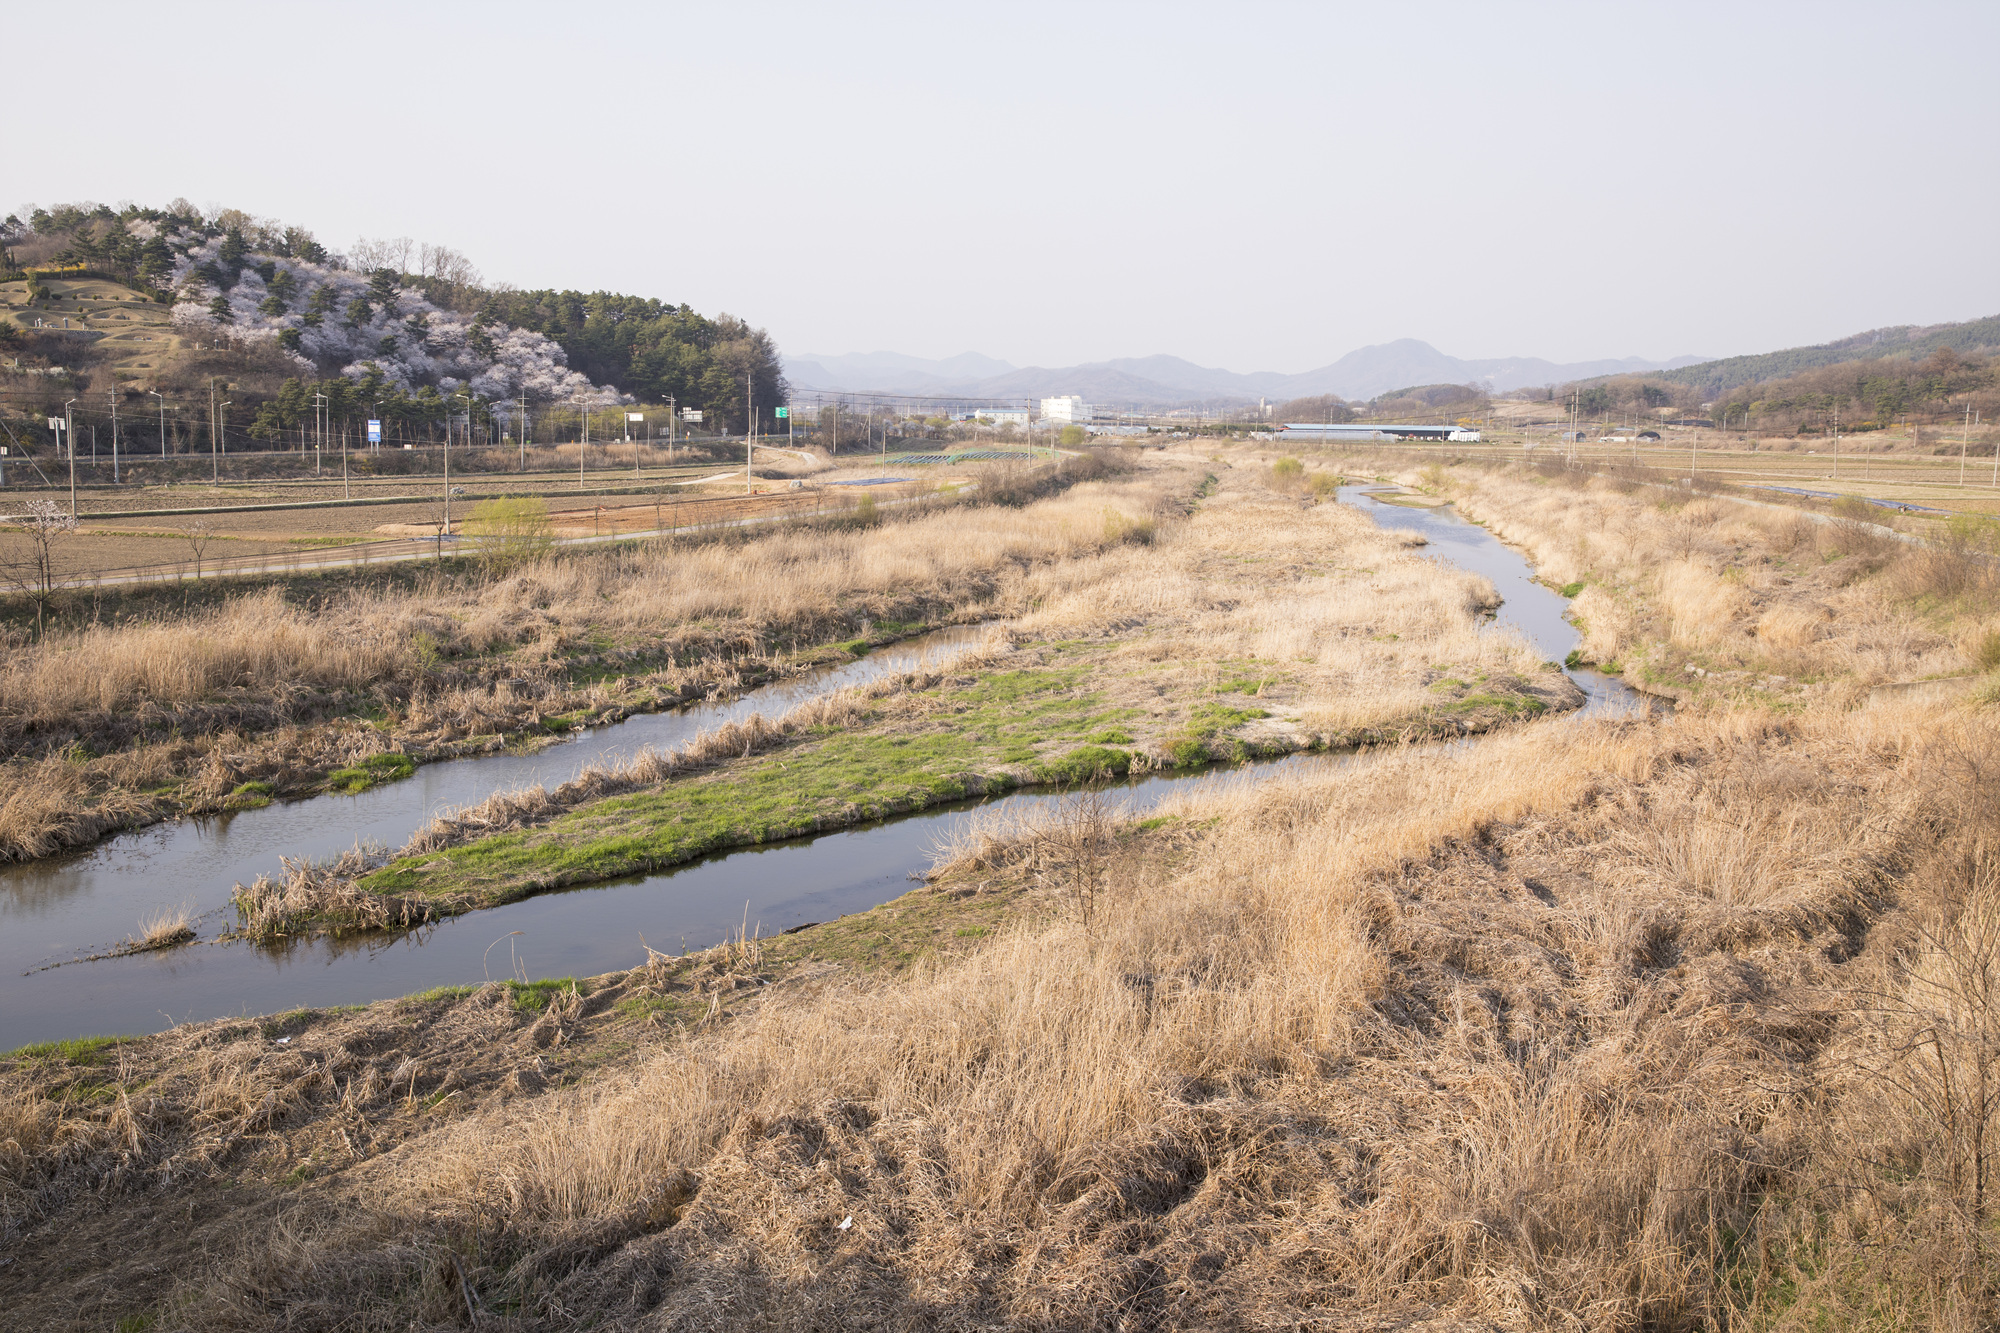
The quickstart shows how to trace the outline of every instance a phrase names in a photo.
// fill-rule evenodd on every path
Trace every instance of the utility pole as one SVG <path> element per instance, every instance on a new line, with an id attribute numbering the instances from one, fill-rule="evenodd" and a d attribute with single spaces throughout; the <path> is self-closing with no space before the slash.
<path id="1" fill-rule="evenodd" d="M 215 381 L 211 377 L 211 413 L 210 424 L 212 467 L 212 483 L 219 487 L 219 466 L 217 433 L 218 411 L 215 390 Z"/>
<path id="2" fill-rule="evenodd" d="M 64 407 L 64 434 L 68 443 L 71 502 L 71 518 L 75 518 L 77 514 L 76 489 L 75 452 L 73 433 L 73 415 L 70 409 L 76 400 L 69 400 Z"/>
<path id="3" fill-rule="evenodd" d="M 119 443 L 118 422 L 116 410 L 117 406 L 117 393 L 114 389 L 109 395 L 111 403 L 112 446 L 114 469 L 114 486 L 120 481 L 119 467 Z"/>
<path id="4" fill-rule="evenodd" d="M 571 401 L 579 407 L 580 419 L 579 468 L 579 486 L 580 492 L 584 487 L 584 456 L 587 439 L 587 410 L 583 396 L 579 395 Z"/>
<path id="5" fill-rule="evenodd" d="M 1838 405 L 1835 406 L 1835 421 L 1833 459 L 1833 469 L 1832 478 L 1838 480 L 1839 449 L 1840 445 L 1839 414 Z"/>
<path id="6" fill-rule="evenodd" d="M 160 415 L 160 447 L 163 469 L 167 453 L 167 435 L 164 396 L 157 391 L 148 391 L 151 395 L 159 399 Z"/>
<path id="7" fill-rule="evenodd" d="M 525 473 L 525 458 L 527 427 L 527 407 L 524 389 L 519 397 L 520 413 L 520 420 L 518 425 L 520 458 L 520 472 Z"/>
<path id="8" fill-rule="evenodd" d="M 318 462 L 323 444 L 323 438 L 325 431 L 325 404 L 329 401 L 326 395 L 316 392 L 313 396 L 315 411 L 315 444 L 316 475 L 318 470 Z"/>
<path id="9" fill-rule="evenodd" d="M 449 411 L 447 417 L 447 432 L 443 455 L 443 469 L 444 497 L 443 507 L 444 519 L 444 532 L 449 533 L 451 518 L 451 490 L 449 476 L 449 451 L 450 435 Z M 468 448 L 470 444 L 470 422 L 473 399 L 468 393 L 456 393 L 453 398 L 465 398 L 468 404 L 467 414 L 468 426 Z"/>
<path id="10" fill-rule="evenodd" d="M 754 493 L 754 374 L 746 372 L 746 495 Z"/>
<path id="11" fill-rule="evenodd" d="M 222 450 L 226 451 L 226 429 L 227 407 L 232 405 L 233 400 L 223 400 L 218 406 L 220 429 L 220 434 L 223 440 Z M 219 460 L 212 455 L 213 459 L 219 468 Z M 215 483 L 219 488 L 219 472 Z"/>
<path id="12" fill-rule="evenodd" d="M 1961 452 L 1961 467 L 1959 485 L 1965 486 L 1967 453 L 1969 445 L 1969 433 L 1971 417 L 1971 408 L 1969 404 L 1965 407 L 1965 421 L 1962 435 Z"/>

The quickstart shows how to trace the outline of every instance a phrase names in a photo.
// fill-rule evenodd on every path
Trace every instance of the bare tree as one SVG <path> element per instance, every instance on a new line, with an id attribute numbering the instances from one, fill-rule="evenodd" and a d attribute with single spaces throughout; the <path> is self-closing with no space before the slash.
<path id="1" fill-rule="evenodd" d="M 400 273 L 409 273 L 411 260 L 417 249 L 417 243 L 407 236 L 395 238 L 359 238 L 348 256 L 357 269 L 365 272 L 389 267 Z"/>
<path id="2" fill-rule="evenodd" d="M 181 529 L 183 538 L 191 549 L 195 567 L 195 575 L 198 581 L 202 576 L 204 552 L 216 535 L 214 525 L 207 520 L 201 519 L 187 524 Z"/>
<path id="3" fill-rule="evenodd" d="M 28 502 L 25 513 L 13 517 L 12 522 L 27 539 L 24 555 L 4 563 L 9 582 L 34 599 L 37 611 L 37 634 L 42 632 L 46 606 L 60 580 L 58 573 L 59 548 L 64 539 L 77 531 L 79 521 L 53 500 L 37 499 Z"/>
<path id="4" fill-rule="evenodd" d="M 1083 927 L 1093 931 L 1115 842 L 1112 802 L 1101 788 L 1088 788 L 1062 798 L 1052 825 L 1044 837 L 1048 862 L 1070 897 Z"/>

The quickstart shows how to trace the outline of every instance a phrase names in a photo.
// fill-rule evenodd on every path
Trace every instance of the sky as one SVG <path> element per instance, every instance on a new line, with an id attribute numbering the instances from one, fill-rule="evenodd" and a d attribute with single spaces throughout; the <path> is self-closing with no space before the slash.
<path id="1" fill-rule="evenodd" d="M 1874 327 L 2000 314 L 2000 247 L 1993 244 L 2000 114 L 1988 68 L 2000 49 L 2000 4 L 1978 3 L 1207 4 L 470 4 L 75 3 L 10 16 L 15 64 L 0 209 L 82 200 L 231 206 L 307 227 L 337 251 L 361 237 L 410 236 L 464 251 L 491 281 L 651 295 L 749 319 L 791 354 L 893 350 L 930 358 L 971 351 L 1045 367 L 1162 352 L 1233 370 L 1306 371 L 1363 345 L 1416 336 L 1457 357 L 1723 356 L 1818 342 Z"/>

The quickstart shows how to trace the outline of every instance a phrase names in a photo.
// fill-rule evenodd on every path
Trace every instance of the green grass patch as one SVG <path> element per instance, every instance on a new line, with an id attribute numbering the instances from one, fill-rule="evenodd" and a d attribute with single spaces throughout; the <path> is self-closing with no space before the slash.
<path id="1" fill-rule="evenodd" d="M 1058 759 L 1038 765 L 1035 770 L 1038 780 L 1045 783 L 1066 785 L 1092 781 L 1114 776 L 1123 776 L 1129 771 L 1133 756 L 1128 750 L 1100 745 L 1086 745 L 1072 750 Z"/>
<path id="2" fill-rule="evenodd" d="M 1512 716 L 1531 716 L 1546 711 L 1548 706 L 1543 700 L 1531 696 L 1508 694 L 1504 695 L 1485 692 L 1475 692 L 1456 700 L 1445 706 L 1448 712 L 1468 712 L 1488 708 L 1496 708 Z"/>
<path id="3" fill-rule="evenodd" d="M 407 755 L 399 753 L 384 753 L 371 756 L 354 766 L 334 770 L 327 776 L 330 790 L 352 794 L 356 794 L 376 785 L 410 777 L 414 773 L 416 765 Z"/>
<path id="4" fill-rule="evenodd" d="M 223 808 L 231 810 L 241 810 L 261 808 L 271 804 L 272 785 L 264 781 L 253 780 L 241 783 L 223 799 Z"/>
<path id="5" fill-rule="evenodd" d="M 576 985 L 575 978 L 563 977 L 527 982 L 510 981 L 506 983 L 512 1008 L 518 1013 L 538 1013 L 545 1009 L 550 999 L 560 992 Z"/>
<path id="6" fill-rule="evenodd" d="M 1568 599 L 1574 599 L 1583 591 L 1586 585 L 1581 581 L 1576 581 L 1563 586 L 1559 591 L 1560 595 Z"/>
<path id="7" fill-rule="evenodd" d="M 139 1040 L 131 1036 L 91 1036 L 44 1042 L 21 1046 L 0 1057 L 7 1059 L 58 1059 L 75 1064 L 96 1064 L 100 1053 L 118 1043 Z"/>
<path id="8" fill-rule="evenodd" d="M 1104 740 L 1069 748 L 1070 738 L 1124 735 L 1140 710 L 1108 705 L 1102 696 L 1076 689 L 1088 668 L 1079 666 L 1008 671 L 948 693 L 957 710 L 915 730 L 887 732 L 858 729 L 815 737 L 770 756 L 584 806 L 539 827 L 489 838 L 438 854 L 391 863 L 362 881 L 375 892 L 470 893 L 488 905 L 540 890 L 662 869 L 719 849 L 769 842 L 942 804 L 1013 785 L 1003 766 L 1025 770 L 1038 781 L 1075 782 L 1103 772 L 1129 771 L 1132 752 Z M 1203 709 L 1206 727 L 1262 712 L 1208 705 Z"/>

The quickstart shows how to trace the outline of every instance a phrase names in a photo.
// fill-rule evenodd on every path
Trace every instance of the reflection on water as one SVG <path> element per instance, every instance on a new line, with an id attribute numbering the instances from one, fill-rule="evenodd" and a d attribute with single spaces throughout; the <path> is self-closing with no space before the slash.
<path id="1" fill-rule="evenodd" d="M 210 911 L 226 904 L 230 885 L 275 868 L 278 854 L 330 855 L 362 838 L 398 845 L 439 807 L 469 803 L 528 781 L 560 782 L 584 764 L 649 745 L 668 745 L 751 710 L 781 711 L 811 695 L 912 666 L 922 654 L 964 648 L 984 637 L 976 628 L 928 636 L 817 676 L 756 692 L 728 705 L 635 719 L 538 755 L 483 758 L 424 767 L 410 780 L 355 797 L 330 797 L 142 831 L 60 861 L 11 869 L 0 884 L 0 1050 L 30 1041 L 95 1033 L 149 1031 L 184 1020 L 363 1002 L 447 985 L 506 978 L 590 975 L 642 963 L 646 944 L 669 953 L 718 944 L 746 918 L 765 934 L 871 907 L 900 895 L 974 803 L 936 809 L 805 839 L 719 853 L 668 872 L 545 894 L 400 934 L 288 940 L 275 947 L 205 944 L 23 975 L 22 970 L 52 957 L 74 956 L 132 929 L 145 910 L 187 900 Z M 1535 582 L 1523 557 L 1448 509 L 1420 510 L 1380 504 L 1353 486 L 1340 493 L 1384 526 L 1418 531 L 1430 540 L 1429 554 L 1490 578 L 1504 599 L 1494 624 L 1520 631 L 1548 659 L 1561 662 L 1579 641 L 1561 596 Z M 1262 781 L 1278 771 L 1353 762 L 1346 756 L 1295 756 L 1221 773 L 1153 776 L 1125 785 L 1121 800 L 1142 812 L 1168 792 L 1195 784 Z M 1646 702 L 1613 678 L 1578 670 L 1590 714 L 1636 714 Z M 985 803 L 990 810 L 1021 811 L 1059 799 L 1051 794 L 1024 793 Z"/>

